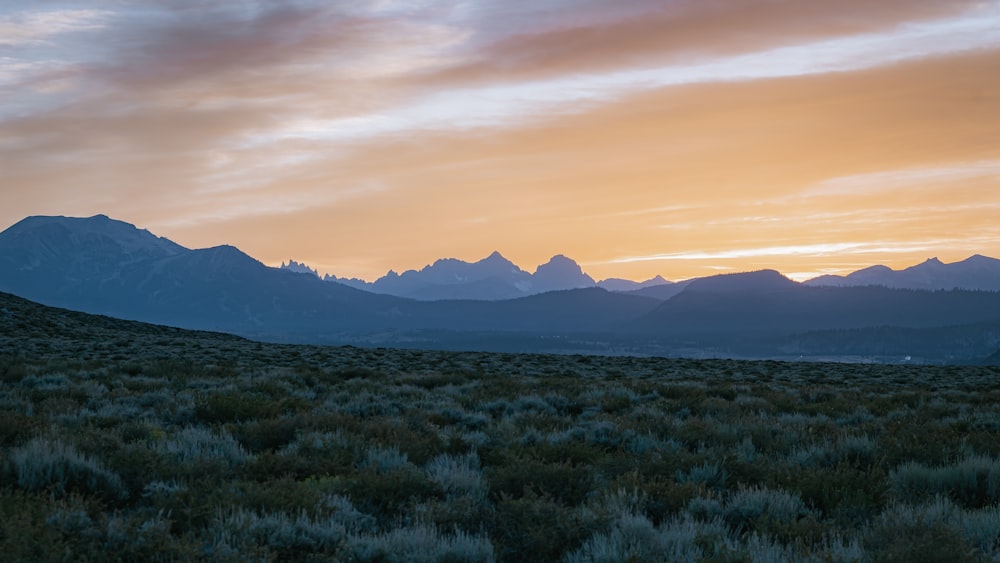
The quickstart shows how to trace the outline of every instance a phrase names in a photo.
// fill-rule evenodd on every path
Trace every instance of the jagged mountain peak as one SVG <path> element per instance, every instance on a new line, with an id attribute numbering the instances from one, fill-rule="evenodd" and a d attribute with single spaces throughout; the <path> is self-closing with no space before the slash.
<path id="1" fill-rule="evenodd" d="M 593 278 L 583 272 L 578 263 L 562 254 L 557 254 L 544 264 L 538 266 L 532 278 L 532 282 L 536 289 L 540 291 L 594 287 L 596 283 Z"/>
<path id="2" fill-rule="evenodd" d="M 946 265 L 939 258 L 935 257 L 930 257 L 920 264 L 907 268 L 903 271 L 909 270 L 913 270 L 945 267 Z"/>
<path id="3" fill-rule="evenodd" d="M 289 259 L 288 263 L 282 262 L 279 269 L 298 273 L 302 273 L 314 275 L 320 277 L 319 273 L 316 269 L 310 268 L 307 264 L 298 262 L 293 259 Z"/>

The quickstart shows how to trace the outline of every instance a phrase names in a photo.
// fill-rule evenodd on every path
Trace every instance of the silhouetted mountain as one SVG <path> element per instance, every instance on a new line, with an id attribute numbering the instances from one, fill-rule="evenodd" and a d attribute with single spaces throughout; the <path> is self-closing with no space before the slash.
<path id="1" fill-rule="evenodd" d="M 722 276 L 693 281 L 687 288 L 635 323 L 636 329 L 661 334 L 789 334 L 806 331 L 888 326 L 914 328 L 936 327 L 1000 321 L 1000 293 L 956 290 L 935 292 L 892 289 L 872 286 L 836 288 L 803 286 L 774 273 L 749 278 L 748 289 L 732 290 L 734 286 L 748 278 Z"/>
<path id="2" fill-rule="evenodd" d="M 598 289 L 574 261 L 559 255 L 530 276 L 496 253 L 475 264 L 443 259 L 419 272 L 395 276 L 393 284 L 405 277 L 427 282 L 413 291 L 432 295 L 447 288 L 451 299 L 423 301 L 369 292 L 283 269 L 270 268 L 231 246 L 192 250 L 105 216 L 88 218 L 30 217 L 0 233 L 0 289 L 47 305 L 172 326 L 226 332 L 272 341 L 403 346 L 465 347 L 484 350 L 522 346 L 533 351 L 559 350 L 668 355 L 764 357 L 796 357 L 809 354 L 826 358 L 922 351 L 921 361 L 980 361 L 994 353 L 1000 340 L 1000 292 L 899 290 L 883 287 L 811 287 L 793 282 L 773 270 L 715 276 L 647 287 L 627 294 Z M 588 284 L 592 287 L 541 293 L 507 300 L 484 300 L 480 297 L 526 276 L 533 285 Z M 993 260 L 973 257 L 971 265 L 988 270 Z M 664 300 L 641 293 L 680 291 Z M 917 271 L 931 272 L 942 266 L 931 265 Z"/>
<path id="3" fill-rule="evenodd" d="M 892 288 L 936 290 L 957 289 L 1000 291 L 1000 260 L 979 255 L 974 255 L 962 261 L 946 264 L 934 257 L 920 264 L 898 271 L 880 265 L 862 269 L 845 276 L 827 275 L 818 277 L 803 283 L 809 286 L 835 286 L 840 287 L 874 285 Z"/>
<path id="4" fill-rule="evenodd" d="M 0 271 L 3 275 L 3 288 L 23 296 L 45 296 L 48 303 L 70 307 L 83 303 L 91 307 L 96 306 L 96 290 L 113 289 L 141 275 L 145 264 L 169 259 L 189 252 L 186 248 L 125 223 L 114 221 L 101 214 L 87 219 L 59 217 L 29 217 L 6 229 L 0 237 Z"/>
<path id="5" fill-rule="evenodd" d="M 654 285 L 640 289 L 626 292 L 630 295 L 649 297 L 664 301 L 668 300 L 689 288 L 698 291 L 721 293 L 748 292 L 785 289 L 798 284 L 773 270 L 762 270 L 753 272 L 726 274 L 691 279 L 669 284 Z"/>
<path id="6" fill-rule="evenodd" d="M 762 270 L 752 272 L 724 274 L 690 280 L 684 292 L 729 293 L 751 293 L 779 291 L 797 287 L 799 284 L 787 278 L 775 270 Z"/>
<path id="7" fill-rule="evenodd" d="M 562 255 L 555 255 L 546 263 L 538 266 L 531 279 L 535 292 L 541 292 L 568 289 L 595 287 L 596 283 L 593 278 L 583 272 L 580 266 L 574 261 Z"/>
<path id="8" fill-rule="evenodd" d="M 625 293 L 631 295 L 649 297 L 664 301 L 672 298 L 691 286 L 697 291 L 716 292 L 726 293 L 756 291 L 768 289 L 780 289 L 790 287 L 798 284 L 773 270 L 764 270 L 755 272 L 726 274 L 691 279 L 669 284 L 654 285 Z"/>
<path id="9" fill-rule="evenodd" d="M 686 280 L 684 281 L 666 284 L 654 285 L 631 291 L 625 292 L 625 294 L 653 298 L 662 301 L 669 299 L 678 294 L 685 289 L 692 280 Z"/>
<path id="10" fill-rule="evenodd" d="M 640 282 L 633 281 L 619 278 L 608 278 L 597 282 L 597 286 L 609 291 L 624 292 L 630 292 L 650 287 L 672 284 L 673 282 L 666 280 L 662 276 L 658 275 L 653 278 Z"/>
<path id="11" fill-rule="evenodd" d="M 308 266 L 304 263 L 300 263 L 290 259 L 286 265 L 283 261 L 279 269 L 280 269 L 298 273 L 310 274 L 319 277 L 318 271 Z"/>
<path id="12" fill-rule="evenodd" d="M 56 217 L 27 219 L 0 234 L 0 289 L 45 304 L 87 312 L 187 328 L 218 330 L 268 339 L 313 342 L 337 342 L 366 331 L 446 330 L 513 330 L 537 332 L 599 330 L 652 310 L 657 301 L 596 290 L 588 292 L 561 292 L 505 301 L 445 301 L 425 302 L 372 293 L 285 270 L 268 267 L 229 245 L 192 251 L 124 223 L 100 216 L 84 219 Z M 524 274 L 497 253 L 474 265 L 480 272 Z M 430 267 L 433 280 L 450 280 L 468 270 L 458 261 L 443 260 Z"/>
<path id="13" fill-rule="evenodd" d="M 31 217 L 0 233 L 0 289 L 45 304 L 88 312 L 181 327 L 242 332 L 265 326 L 272 328 L 305 326 L 318 319 L 328 328 L 378 326 L 378 313 L 394 306 L 396 300 L 266 266 L 229 245 L 193 251 L 130 225 L 99 215 L 91 218 Z"/>
<path id="14" fill-rule="evenodd" d="M 555 256 L 547 263 L 539 267 L 534 275 L 524 271 L 497 252 L 493 252 L 490 256 L 473 263 L 451 258 L 441 259 L 419 270 L 409 270 L 400 274 L 391 270 L 384 276 L 373 282 L 355 279 L 346 279 L 328 275 L 324 279 L 373 292 L 426 301 L 454 299 L 485 300 L 507 300 L 552 291 L 590 287 L 596 286 L 593 279 L 582 271 L 574 261 L 561 255 Z"/>
<path id="15" fill-rule="evenodd" d="M 330 274 L 325 274 L 322 279 L 328 282 L 337 283 L 348 286 L 353 288 L 367 291 L 371 291 L 371 283 L 359 278 L 339 278 Z"/>
<path id="16" fill-rule="evenodd" d="M 477 262 L 471 263 L 451 258 L 440 259 L 418 271 L 412 269 L 397 275 L 393 270 L 366 287 L 369 291 L 423 300 L 457 299 L 484 299 L 489 300 L 508 299 L 531 294 L 531 276 L 506 259 L 497 251 L 491 255 Z"/>
<path id="17" fill-rule="evenodd" d="M 607 332 L 650 311 L 660 304 L 657 300 L 611 292 L 598 288 L 583 288 L 542 293 L 511 300 L 495 301 L 473 300 L 446 300 L 430 302 L 419 302 L 411 309 L 420 317 L 423 327 L 441 329 L 483 331 L 488 330 L 546 332 Z"/>

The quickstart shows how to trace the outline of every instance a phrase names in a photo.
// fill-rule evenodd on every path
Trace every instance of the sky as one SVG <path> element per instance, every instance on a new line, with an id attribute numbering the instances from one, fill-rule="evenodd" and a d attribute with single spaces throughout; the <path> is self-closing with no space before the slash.
<path id="1" fill-rule="evenodd" d="M 773 267 L 798 280 L 880 264 L 901 268 L 935 256 L 949 263 L 977 254 L 1000 256 L 1000 0 L 535 0 L 288 1 L 212 0 L 7 0 L 0 5 L 0 230 L 29 215 L 110 215 L 194 249 L 231 243 L 270 266 L 292 258 L 335 276 L 369 279 L 451 257 L 475 262 L 495 250 L 530 272 L 557 253 L 574 258 L 595 278 L 684 278 Z"/>

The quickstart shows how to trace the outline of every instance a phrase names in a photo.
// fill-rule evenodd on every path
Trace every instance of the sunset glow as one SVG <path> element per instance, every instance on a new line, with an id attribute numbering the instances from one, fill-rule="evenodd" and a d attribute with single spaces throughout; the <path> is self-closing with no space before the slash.
<path id="1" fill-rule="evenodd" d="M 195 249 L 229 243 L 272 266 L 291 258 L 340 277 L 378 278 L 388 270 L 419 268 L 444 256 L 476 261 L 496 250 L 528 271 L 559 253 L 572 257 L 594 278 L 680 278 L 773 267 L 799 280 L 879 264 L 902 268 L 935 256 L 949 263 L 977 253 L 1000 258 L 1000 0 L 848 0 L 836 2 L 789 0 L 546 0 L 528 3 L 495 1 L 241 2 L 15 2 L 0 8 L 0 230 L 28 215 L 110 215 Z"/>

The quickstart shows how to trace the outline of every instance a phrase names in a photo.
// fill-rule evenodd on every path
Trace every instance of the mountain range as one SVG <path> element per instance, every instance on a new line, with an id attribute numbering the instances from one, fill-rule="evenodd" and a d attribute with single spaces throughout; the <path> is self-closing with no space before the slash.
<path id="1" fill-rule="evenodd" d="M 894 361 L 904 357 L 930 362 L 969 362 L 983 359 L 1000 350 L 1000 292 L 956 289 L 932 291 L 895 288 L 886 283 L 849 287 L 795 282 L 770 269 L 639 287 L 619 283 L 617 292 L 600 287 L 571 259 L 558 255 L 529 275 L 496 252 L 474 264 L 452 259 L 440 260 L 420 270 L 385 276 L 374 283 L 383 293 L 339 280 L 323 279 L 308 266 L 292 261 L 278 269 L 267 266 L 229 245 L 191 250 L 134 226 L 100 215 L 88 218 L 29 217 L 0 233 L 0 290 L 47 305 L 183 328 L 222 331 L 266 341 L 482 350 L 826 359 Z M 994 259 L 975 257 L 957 264 L 980 273 L 961 283 L 988 284 Z M 941 265 L 949 274 L 948 283 L 955 283 L 955 265 Z M 500 290 L 517 297 L 497 298 Z M 409 297 L 386 294 L 390 288 Z M 870 281 L 847 275 L 851 282 Z"/>
<path id="2" fill-rule="evenodd" d="M 534 273 L 529 273 L 495 251 L 484 259 L 472 263 L 452 258 L 440 259 L 419 270 L 408 270 L 400 274 L 392 271 L 372 282 L 354 278 L 340 278 L 327 274 L 323 279 L 371 292 L 421 300 L 471 299 L 480 300 L 505 300 L 553 291 L 596 287 L 619 292 L 636 290 L 652 286 L 672 283 L 659 276 L 642 282 L 613 278 L 597 281 L 583 271 L 579 264 L 563 255 L 553 256 L 548 262 L 537 267 Z M 280 266 L 287 270 L 318 275 L 316 271 L 291 259 L 288 264 Z"/>
<path id="3" fill-rule="evenodd" d="M 805 285 L 820 287 L 825 286 L 845 287 L 850 286 L 881 286 L 889 288 L 935 290 L 958 289 L 1000 291 L 1000 260 L 980 255 L 974 255 L 964 260 L 953 263 L 944 263 L 936 258 L 931 258 L 920 264 L 901 270 L 894 270 L 882 265 L 873 266 L 859 270 L 845 276 L 825 275 L 806 281 Z"/>
<path id="4" fill-rule="evenodd" d="M 554 256 L 549 262 L 538 267 L 534 274 L 526 272 L 497 252 L 479 261 L 471 263 L 451 258 L 441 259 L 419 270 L 408 270 L 401 274 L 391 270 L 384 276 L 372 282 L 354 278 L 341 278 L 328 274 L 323 279 L 376 293 L 423 300 L 467 299 L 502 300 L 558 290 L 597 287 L 612 291 L 666 300 L 681 292 L 692 280 L 672 282 L 658 276 L 642 282 L 613 278 L 595 282 L 575 261 L 562 255 Z M 945 263 L 935 258 L 902 270 L 895 270 L 883 265 L 870 266 L 847 275 L 824 275 L 802 282 L 806 287 L 852 287 L 875 286 L 897 289 L 942 290 L 958 289 L 988 291 L 1000 291 L 1000 260 L 980 255 L 975 255 L 959 262 Z M 319 276 L 318 272 L 305 264 L 291 260 L 281 264 L 282 269 Z"/>

